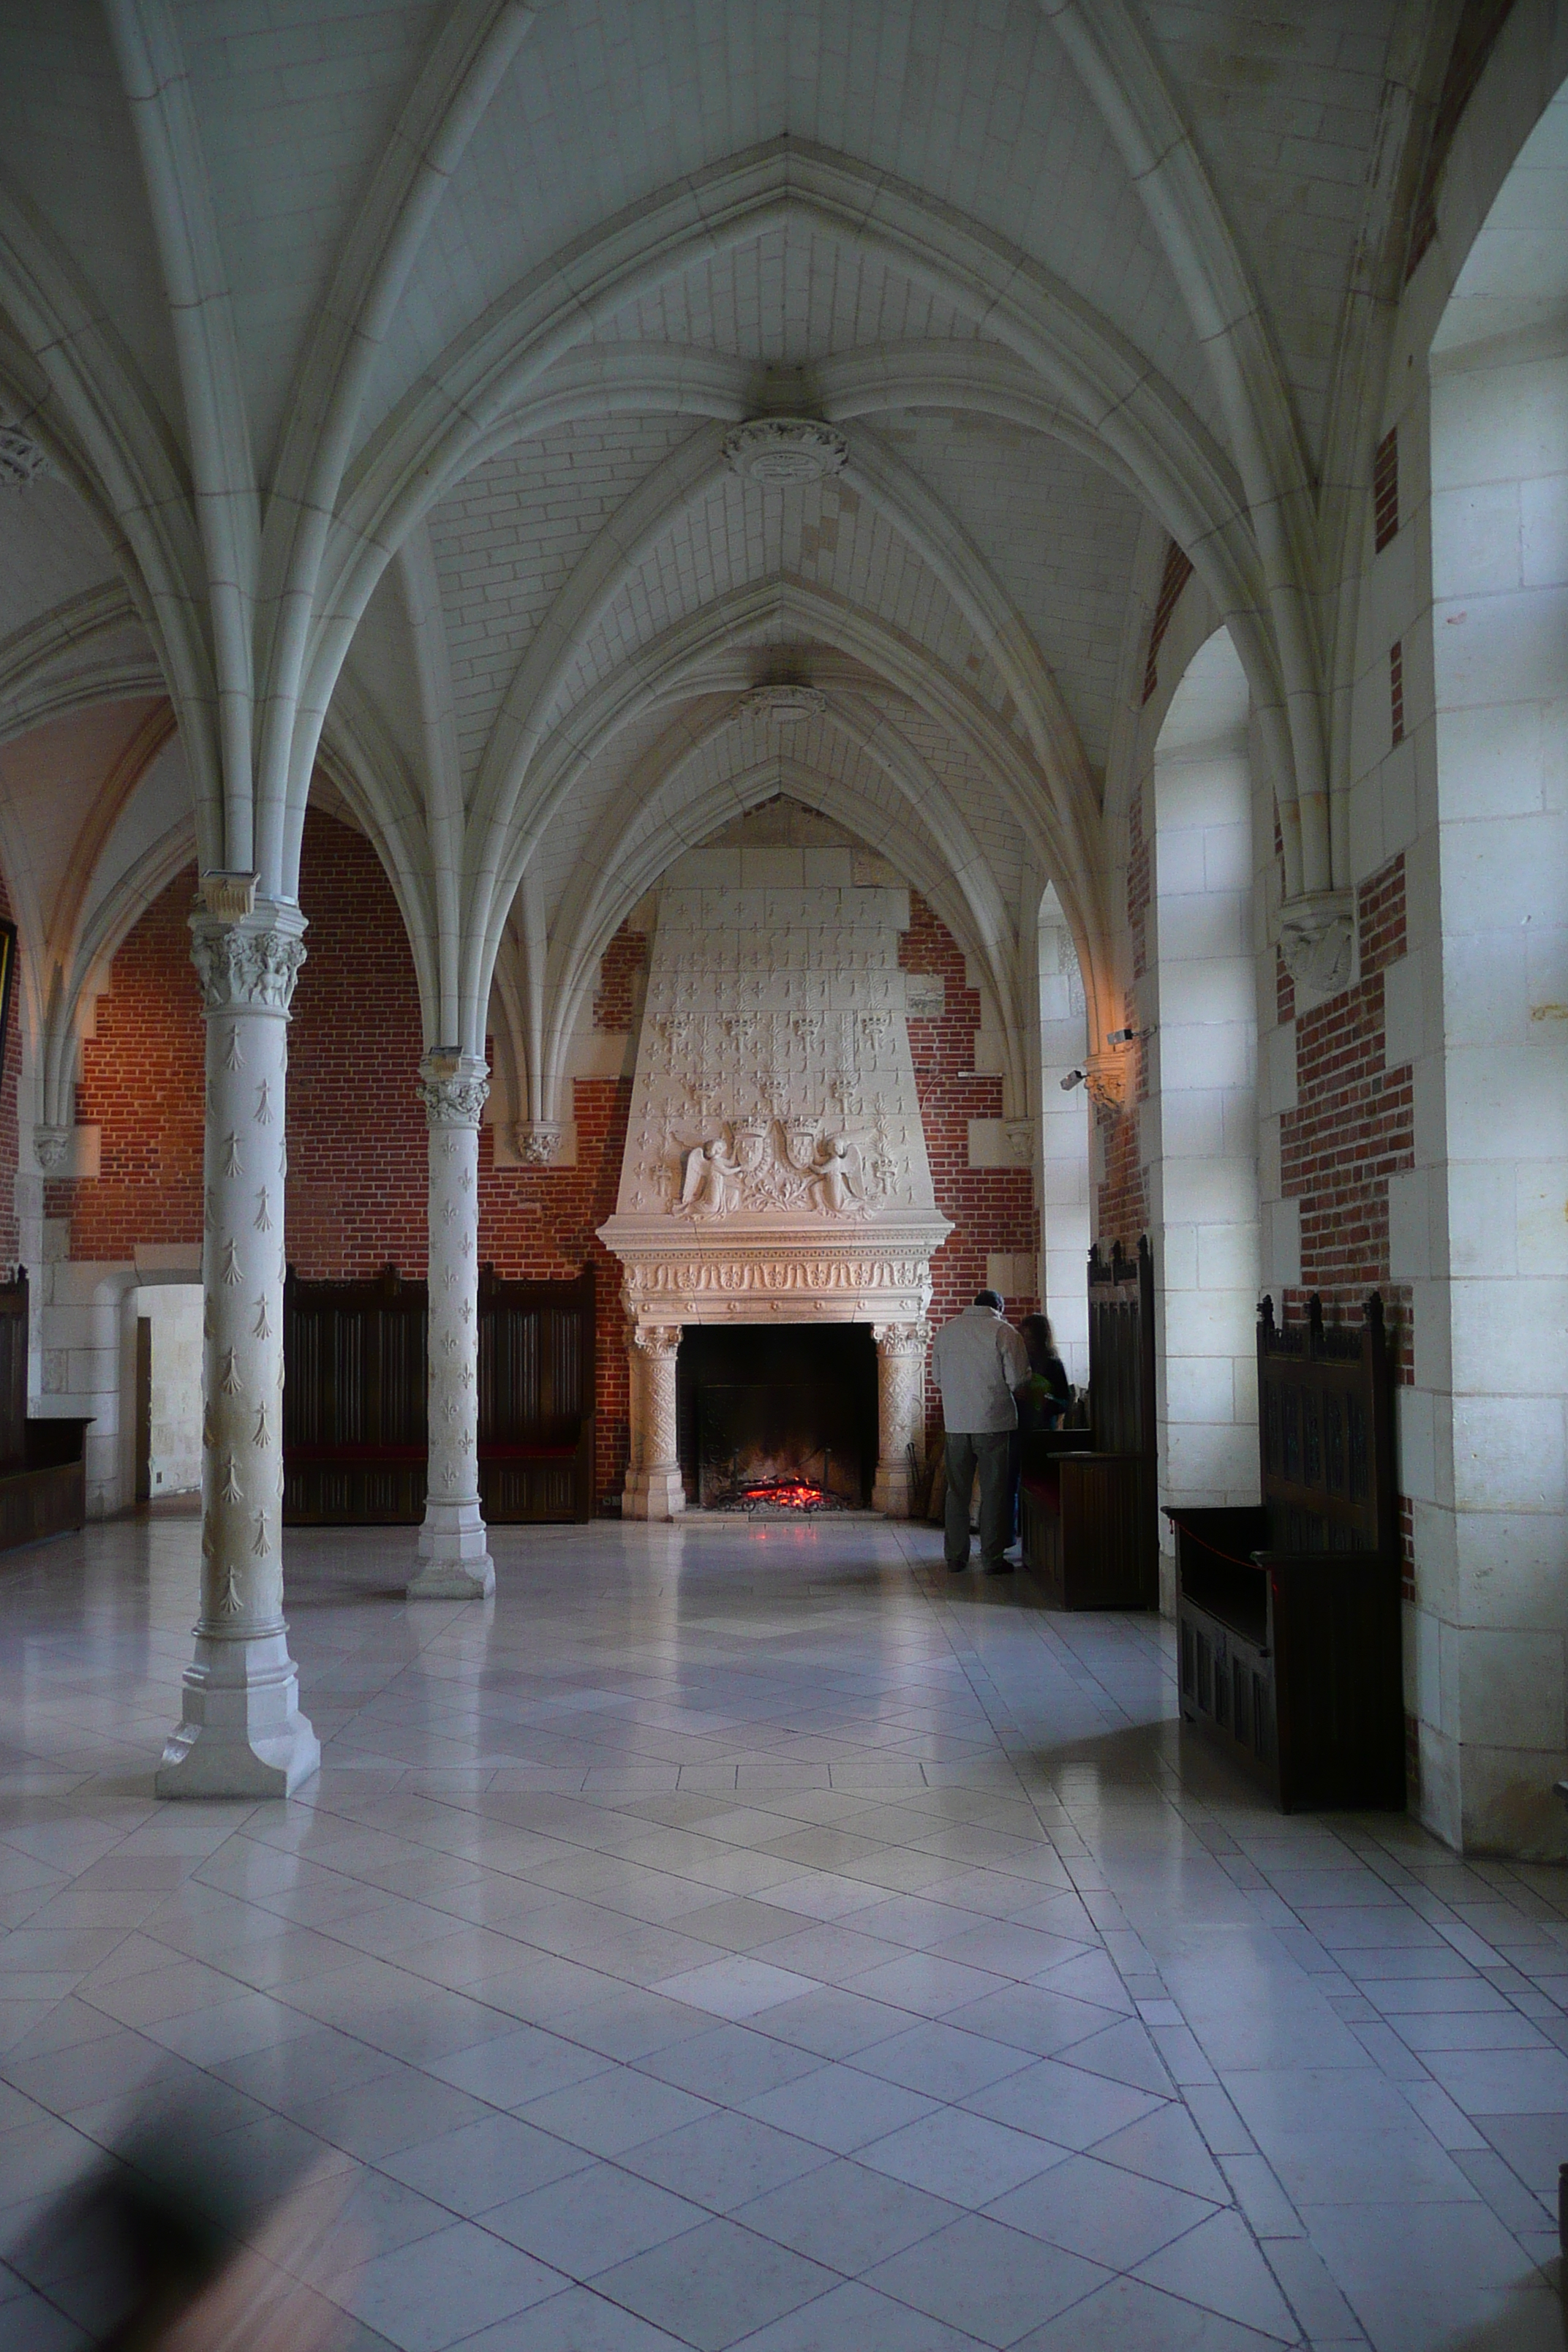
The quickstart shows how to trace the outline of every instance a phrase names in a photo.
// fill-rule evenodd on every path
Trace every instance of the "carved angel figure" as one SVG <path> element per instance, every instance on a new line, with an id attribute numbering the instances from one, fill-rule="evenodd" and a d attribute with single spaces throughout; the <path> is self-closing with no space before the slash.
<path id="1" fill-rule="evenodd" d="M 858 1148 L 842 1135 L 822 1139 L 811 1183 L 812 1200 L 818 1209 L 829 1214 L 850 1213 L 866 1206 Z"/>
<path id="2" fill-rule="evenodd" d="M 698 1216 L 724 1215 L 735 1205 L 742 1170 L 731 1155 L 727 1140 L 722 1135 L 692 1148 L 688 1157 L 679 1212 Z"/>

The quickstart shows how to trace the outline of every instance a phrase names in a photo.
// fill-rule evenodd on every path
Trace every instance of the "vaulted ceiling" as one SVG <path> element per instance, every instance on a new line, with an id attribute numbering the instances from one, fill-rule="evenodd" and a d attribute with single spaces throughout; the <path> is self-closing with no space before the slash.
<path id="1" fill-rule="evenodd" d="M 491 958 L 509 960 L 536 1106 L 606 937 L 675 856 L 781 789 L 829 812 L 931 891 L 979 966 L 1005 1026 L 1027 1020 L 1028 941 L 1045 884 L 1055 882 L 1093 984 L 1106 959 L 1106 779 L 1137 684 L 1167 539 L 1184 545 L 1238 644 L 1274 769 L 1295 887 L 1329 883 L 1327 705 L 1344 651 L 1329 583 L 1354 519 L 1320 489 L 1362 462 L 1369 321 L 1404 253 L 1401 210 L 1455 12 L 1398 0 L 14 0 L 0 116 L 0 402 L 22 432 L 0 504 L 0 856 L 30 938 L 38 1021 L 64 1021 L 127 920 L 192 850 L 289 894 L 305 796 L 317 772 L 379 845 L 408 921 L 433 1039 L 484 1019 Z M 791 488 L 759 484 L 725 455 L 736 425 L 766 415 L 826 420 L 842 436 L 843 468 Z M 785 727 L 747 694 L 782 679 L 810 684 L 822 702 Z"/>

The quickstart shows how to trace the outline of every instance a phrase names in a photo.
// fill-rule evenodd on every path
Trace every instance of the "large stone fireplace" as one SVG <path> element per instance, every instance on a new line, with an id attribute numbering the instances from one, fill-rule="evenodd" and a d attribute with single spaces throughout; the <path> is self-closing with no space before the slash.
<path id="1" fill-rule="evenodd" d="M 840 841 L 813 847 L 740 846 L 689 853 L 659 893 L 618 1203 L 601 1237 L 623 1263 L 631 1361 L 631 1454 L 623 1507 L 632 1516 L 670 1517 L 688 1505 L 680 1456 L 678 1365 L 683 1330 L 697 1325 L 865 1324 L 875 1339 L 878 1387 L 874 1506 L 897 1517 L 909 1512 L 912 1458 L 921 1448 L 931 1258 L 952 1227 L 936 1209 L 909 1045 L 898 937 L 909 923 L 909 898 L 879 864 Z"/>

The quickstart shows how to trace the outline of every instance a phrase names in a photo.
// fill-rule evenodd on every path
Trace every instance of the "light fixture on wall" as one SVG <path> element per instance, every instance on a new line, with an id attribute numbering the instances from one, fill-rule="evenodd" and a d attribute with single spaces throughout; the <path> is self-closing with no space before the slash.
<path id="1" fill-rule="evenodd" d="M 1125 1026 L 1107 1033 L 1107 1045 L 1113 1047 L 1146 1040 L 1155 1033 L 1152 1026 L 1140 1029 Z"/>
<path id="2" fill-rule="evenodd" d="M 1085 1082 L 1086 1073 L 1080 1066 L 1072 1070 L 1059 1081 L 1062 1091 L 1071 1091 Z"/>

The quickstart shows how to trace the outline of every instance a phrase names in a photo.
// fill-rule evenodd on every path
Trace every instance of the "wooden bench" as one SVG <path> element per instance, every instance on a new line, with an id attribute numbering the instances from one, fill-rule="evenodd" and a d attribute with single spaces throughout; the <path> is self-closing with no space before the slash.
<path id="1" fill-rule="evenodd" d="M 1169 1511 L 1176 1537 L 1180 1698 L 1183 1718 L 1261 1784 L 1284 1812 L 1305 1807 L 1404 1809 L 1405 1790 L 1398 1524 L 1393 1437 L 1393 1367 L 1380 1297 L 1370 1297 L 1360 1329 L 1325 1328 L 1320 1301 L 1313 1297 L 1305 1324 L 1276 1327 L 1271 1300 L 1264 1300 L 1258 1326 L 1261 1506 Z"/>
<path id="2" fill-rule="evenodd" d="M 1022 1442 L 1020 1504 L 1024 1559 L 1054 1605 L 1068 1609 L 1155 1609 L 1158 1601 L 1152 1261 L 1146 1235 L 1130 1258 L 1117 1243 L 1109 1259 L 1091 1248 L 1089 1261 L 1090 1426 L 1026 1433 Z"/>
<path id="3" fill-rule="evenodd" d="M 13 1281 L 0 1284 L 0 1550 L 10 1549 L 85 1525 L 85 1433 L 91 1421 L 76 1417 L 28 1417 L 29 1288 L 26 1268 L 18 1268 Z"/>
<path id="4" fill-rule="evenodd" d="M 416 1525 L 423 1516 L 427 1479 L 427 1292 L 423 1281 L 406 1281 L 390 1265 L 370 1282 L 306 1282 L 289 1269 L 285 1289 L 284 1522 L 290 1525 Z M 593 1511 L 595 1438 L 595 1296 L 592 1268 L 569 1283 L 510 1283 L 486 1265 L 479 1277 L 479 1457 L 481 1510 L 492 1525 L 586 1520 Z"/>

